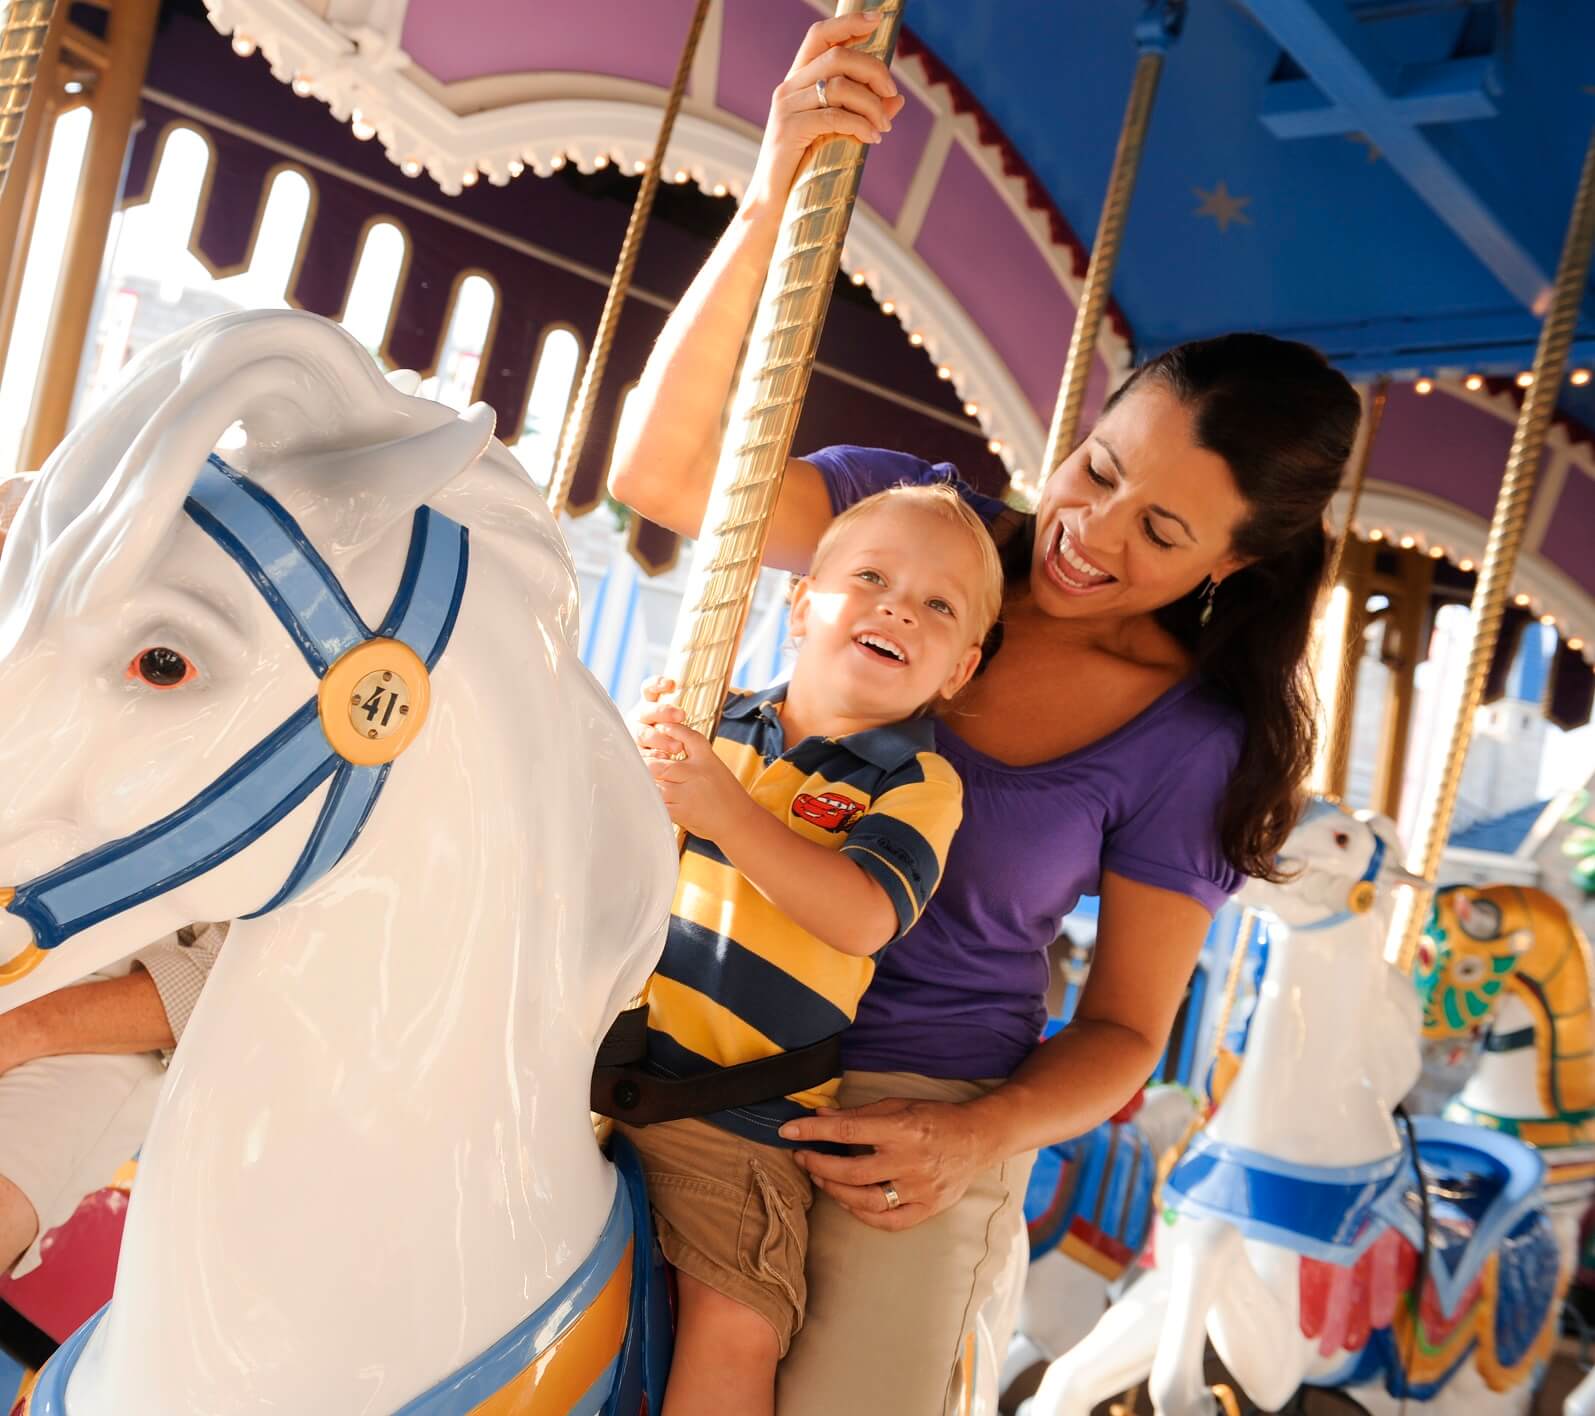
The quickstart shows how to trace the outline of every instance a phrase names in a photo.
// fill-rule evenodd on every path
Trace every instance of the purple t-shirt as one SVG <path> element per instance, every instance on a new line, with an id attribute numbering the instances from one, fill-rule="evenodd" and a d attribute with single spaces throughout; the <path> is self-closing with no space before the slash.
<path id="1" fill-rule="evenodd" d="M 936 746 L 964 780 L 964 820 L 952 844 L 939 889 L 917 924 L 881 954 L 873 981 L 844 1040 L 844 1063 L 852 1069 L 909 1071 L 939 1077 L 972 1079 L 1007 1077 L 1035 1046 L 1045 1019 L 1046 949 L 1082 894 L 1097 894 L 1104 871 L 1188 895 L 1213 911 L 1238 889 L 1242 878 L 1222 853 L 1217 824 L 1218 808 L 1238 760 L 1245 730 L 1242 714 L 1189 679 L 1170 689 L 1133 719 L 1089 746 L 1030 767 L 1008 766 L 972 748 L 943 722 L 936 724 Z M 949 481 L 989 520 L 1003 504 L 966 486 L 953 467 L 883 450 L 838 445 L 804 457 L 822 472 L 835 512 L 891 485 Z"/>

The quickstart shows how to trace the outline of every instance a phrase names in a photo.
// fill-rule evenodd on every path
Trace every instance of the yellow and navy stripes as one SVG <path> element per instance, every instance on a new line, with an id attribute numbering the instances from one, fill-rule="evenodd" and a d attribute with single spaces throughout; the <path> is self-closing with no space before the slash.
<path id="1" fill-rule="evenodd" d="M 845 955 L 798 926 L 743 877 L 712 842 L 688 836 L 666 946 L 649 991 L 649 1061 L 666 1076 L 686 1077 L 816 1044 L 849 1025 L 874 971 L 874 959 Z M 759 693 L 730 695 L 714 747 L 755 801 L 804 838 L 843 853 L 882 887 L 897 913 L 896 938 L 915 923 L 937 886 L 949 844 L 962 816 L 962 786 L 953 768 L 934 752 L 933 726 L 926 719 L 895 724 L 835 739 L 813 737 L 786 748 L 779 709 L 785 690 L 782 686 Z M 755 1140 L 777 1144 L 780 1124 L 835 1100 L 837 1079 L 782 1100 L 712 1114 L 707 1120 Z"/>

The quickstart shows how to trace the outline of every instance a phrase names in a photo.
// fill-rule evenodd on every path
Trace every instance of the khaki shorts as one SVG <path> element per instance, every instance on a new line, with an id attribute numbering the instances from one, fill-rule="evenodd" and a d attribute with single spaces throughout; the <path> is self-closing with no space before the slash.
<path id="1" fill-rule="evenodd" d="M 751 1141 L 695 1118 L 638 1128 L 618 1123 L 616 1128 L 637 1148 L 645 1170 L 660 1243 L 667 1260 L 679 1270 L 761 1315 L 775 1331 L 783 1356 L 804 1320 L 806 1302 L 805 1263 L 808 1244 L 808 1211 L 814 1198 L 811 1183 L 788 1150 Z"/>
<path id="2" fill-rule="evenodd" d="M 980 1330 L 1000 1367 L 1017 1315 L 1028 1249 L 1022 1204 L 1034 1153 L 1026 1153 L 978 1174 L 961 1200 L 935 1217 L 902 1232 L 886 1232 L 864 1225 L 821 1192 L 810 1215 L 808 1320 L 778 1372 L 777 1416 L 936 1416 L 959 1405 L 951 1384 L 968 1337 Z M 848 1108 L 891 1097 L 959 1102 L 981 1095 L 999 1083 L 935 1079 L 906 1073 L 845 1073 L 837 1103 Z"/>

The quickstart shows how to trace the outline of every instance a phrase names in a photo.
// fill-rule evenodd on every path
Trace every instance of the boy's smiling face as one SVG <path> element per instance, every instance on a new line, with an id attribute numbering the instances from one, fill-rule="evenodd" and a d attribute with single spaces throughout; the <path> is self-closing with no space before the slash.
<path id="1" fill-rule="evenodd" d="M 821 562 L 796 587 L 791 614 L 792 632 L 801 642 L 795 675 L 824 696 L 831 711 L 847 718 L 884 724 L 904 720 L 938 698 L 949 698 L 966 684 L 980 660 L 975 608 L 984 569 L 980 554 L 966 529 L 924 506 L 888 500 L 841 531 Z"/>

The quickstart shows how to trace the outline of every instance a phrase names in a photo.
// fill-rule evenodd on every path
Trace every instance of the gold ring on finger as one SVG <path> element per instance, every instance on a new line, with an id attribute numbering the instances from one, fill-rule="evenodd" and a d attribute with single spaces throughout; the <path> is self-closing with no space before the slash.
<path id="1" fill-rule="evenodd" d="M 896 1190 L 893 1182 L 880 1182 L 880 1187 L 884 1195 L 887 1209 L 894 1210 L 902 1204 L 901 1199 Z"/>

